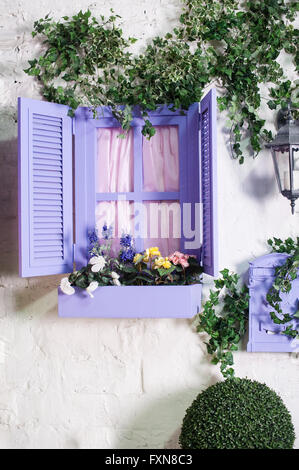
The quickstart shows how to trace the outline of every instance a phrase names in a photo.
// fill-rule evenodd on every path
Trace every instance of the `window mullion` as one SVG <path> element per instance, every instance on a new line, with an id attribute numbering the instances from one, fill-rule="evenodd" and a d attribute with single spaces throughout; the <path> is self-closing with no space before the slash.
<path id="1" fill-rule="evenodd" d="M 188 143 L 186 137 L 186 121 L 182 120 L 178 127 L 179 133 L 179 172 L 180 176 L 179 185 L 179 200 L 181 208 L 181 232 L 180 247 L 182 252 L 184 252 L 185 245 L 184 232 L 183 209 L 183 204 L 188 201 L 188 182 L 190 186 L 191 182 L 187 180 L 188 174 L 188 160 L 187 145 Z"/>
<path id="2" fill-rule="evenodd" d="M 142 149 L 142 126 L 133 126 L 134 138 L 134 191 L 135 195 L 134 200 L 134 221 L 137 212 L 140 212 L 142 205 L 143 174 Z M 137 251 L 139 252 L 143 250 L 143 240 L 142 236 L 143 232 L 143 227 L 140 225 L 143 220 L 144 215 L 143 212 L 138 214 L 138 223 L 137 228 L 134 224 L 135 240 L 135 246 Z M 137 207 L 136 202 L 138 205 Z"/>
<path id="3" fill-rule="evenodd" d="M 101 193 L 96 193 L 96 200 L 97 202 L 106 201 L 113 201 L 124 200 L 131 201 L 135 200 L 136 196 L 137 195 L 133 192 L 117 192 L 113 193 L 109 192 L 105 192 Z"/>

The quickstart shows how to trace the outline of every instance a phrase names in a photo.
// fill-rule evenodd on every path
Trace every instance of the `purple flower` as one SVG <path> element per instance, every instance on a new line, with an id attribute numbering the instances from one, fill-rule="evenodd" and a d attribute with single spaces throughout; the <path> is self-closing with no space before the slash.
<path id="1" fill-rule="evenodd" d="M 112 226 L 109 226 L 108 228 L 107 224 L 104 224 L 102 228 L 102 238 L 106 240 L 110 239 L 112 236 L 113 229 Z"/>
<path id="2" fill-rule="evenodd" d="M 129 246 L 131 247 L 126 248 L 121 251 L 119 256 L 121 261 L 125 263 L 128 262 L 132 262 L 136 253 L 133 247 Z"/>
<path id="3" fill-rule="evenodd" d="M 129 234 L 124 234 L 120 239 L 120 245 L 125 248 L 127 248 L 131 247 L 132 241 L 132 236 Z"/>
<path id="4" fill-rule="evenodd" d="M 98 237 L 97 230 L 93 230 L 88 232 L 88 236 L 89 244 L 92 245 L 96 244 L 98 241 Z"/>

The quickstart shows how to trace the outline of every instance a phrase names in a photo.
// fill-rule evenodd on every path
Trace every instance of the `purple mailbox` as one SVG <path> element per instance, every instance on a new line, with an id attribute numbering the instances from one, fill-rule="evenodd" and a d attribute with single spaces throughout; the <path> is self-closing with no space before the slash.
<path id="1" fill-rule="evenodd" d="M 270 313 L 273 309 L 267 301 L 266 296 L 274 281 L 275 277 L 275 268 L 283 264 L 288 256 L 287 254 L 277 253 L 272 253 L 258 258 L 254 261 L 250 263 L 249 276 L 249 292 L 250 296 L 249 309 L 249 340 L 247 347 L 247 352 L 295 352 L 299 347 L 299 342 L 281 333 L 292 323 L 285 324 L 276 324 L 271 320 Z M 299 285 L 299 277 L 293 281 L 291 293 L 287 294 L 281 294 L 282 301 L 281 305 L 283 312 L 293 315 L 298 309 Z M 293 326 L 298 328 L 299 324 L 299 319 L 293 319 Z"/>

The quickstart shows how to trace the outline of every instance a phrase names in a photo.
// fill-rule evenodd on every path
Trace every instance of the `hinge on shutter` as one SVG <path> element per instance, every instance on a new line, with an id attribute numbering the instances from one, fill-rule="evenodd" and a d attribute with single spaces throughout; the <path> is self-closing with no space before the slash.
<path id="1" fill-rule="evenodd" d="M 76 118 L 72 117 L 72 134 L 75 135 L 75 119 Z"/>
<path id="2" fill-rule="evenodd" d="M 199 127 L 199 131 L 201 128 L 201 113 L 199 113 L 198 117 Z"/>

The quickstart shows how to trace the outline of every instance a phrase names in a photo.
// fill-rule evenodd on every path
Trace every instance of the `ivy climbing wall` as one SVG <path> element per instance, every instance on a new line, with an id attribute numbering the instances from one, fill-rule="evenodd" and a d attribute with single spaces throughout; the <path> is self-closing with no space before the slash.
<path id="1" fill-rule="evenodd" d="M 141 40 L 131 48 L 138 52 L 155 36 L 170 31 L 177 23 L 181 8 L 180 0 L 143 0 L 137 1 L 103 0 L 95 2 L 84 0 L 30 0 L 2 0 L 0 9 L 0 232 L 0 448 L 177 448 L 177 437 L 185 410 L 199 391 L 221 379 L 217 367 L 210 364 L 202 338 L 197 335 L 188 320 L 91 320 L 59 319 L 57 315 L 57 276 L 25 279 L 18 278 L 17 191 L 17 130 L 16 115 L 17 97 L 40 98 L 38 84 L 23 72 L 29 58 L 40 51 L 38 44 L 30 35 L 34 21 L 48 13 L 57 18 L 90 8 L 95 16 L 108 15 L 111 7 L 124 18 L 122 26 L 125 33 Z M 288 202 L 278 193 L 270 155 L 265 150 L 258 158 L 246 161 L 242 167 L 230 158 L 225 114 L 218 118 L 219 178 L 219 242 L 220 268 L 228 267 L 245 276 L 249 261 L 265 252 L 267 238 L 297 236 L 299 225 L 299 204 L 293 217 Z M 265 382 L 281 395 L 292 414 L 298 437 L 295 446 L 299 449 L 299 354 L 246 353 L 244 341 L 243 350 L 235 354 L 237 375 Z M 281 63 L 288 67 L 288 57 L 281 57 Z M 264 115 L 271 119 L 271 111 L 264 109 Z M 211 282 L 206 278 L 205 295 Z"/>

